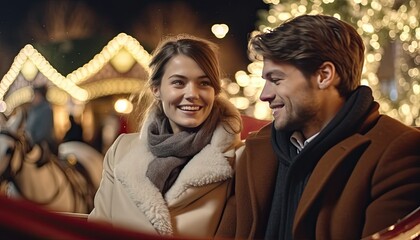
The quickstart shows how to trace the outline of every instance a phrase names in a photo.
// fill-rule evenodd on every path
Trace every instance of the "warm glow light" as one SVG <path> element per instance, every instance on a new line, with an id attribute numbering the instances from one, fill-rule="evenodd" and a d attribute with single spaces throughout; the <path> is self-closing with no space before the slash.
<path id="1" fill-rule="evenodd" d="M 0 112 L 3 113 L 6 111 L 7 107 L 7 106 L 6 102 L 5 102 L 1 100 L 0 101 Z"/>
<path id="2" fill-rule="evenodd" d="M 236 107 L 237 108 L 241 110 L 247 109 L 249 106 L 249 100 L 247 98 L 243 97 L 236 97 L 234 98 L 230 98 L 230 100 Z"/>
<path id="3" fill-rule="evenodd" d="M 33 92 L 32 88 L 28 86 L 29 87 L 23 87 L 17 90 L 5 100 L 6 104 L 6 109 L 5 113 L 6 115 L 10 115 L 14 109 L 15 108 L 23 104 L 31 101 L 33 97 Z"/>
<path id="4" fill-rule="evenodd" d="M 226 89 L 229 94 L 233 95 L 237 94 L 240 90 L 240 86 L 236 83 L 233 82 L 233 83 L 228 84 L 227 88 Z"/>
<path id="5" fill-rule="evenodd" d="M 17 78 L 19 74 L 26 71 L 27 77 L 31 78 L 35 68 L 56 86 L 60 88 L 75 98 L 83 101 L 87 97 L 87 92 L 74 84 L 68 81 L 52 67 L 49 63 L 33 46 L 28 44 L 23 48 L 15 58 L 12 66 L 0 82 L 0 100 L 2 100 L 12 84 Z M 16 89 L 13 93 L 8 96 L 10 99 L 4 99 L 8 107 L 8 111 L 14 111 L 12 110 L 29 99 L 20 97 L 19 95 L 15 96 L 18 92 Z M 30 86 L 32 84 L 28 83 L 24 87 Z"/>
<path id="6" fill-rule="evenodd" d="M 299 1 L 287 0 L 263 0 L 270 5 L 269 9 L 260 13 L 260 18 L 258 30 L 251 33 L 251 37 L 261 32 L 266 32 L 291 18 L 306 14 L 327 14 L 343 20 L 355 26 L 357 31 L 361 36 L 366 47 L 365 63 L 363 68 L 361 84 L 372 88 L 374 97 L 381 105 L 381 112 L 399 120 L 408 125 L 419 125 L 420 121 L 419 111 L 420 107 L 419 87 L 420 77 L 420 53 L 419 49 L 420 43 L 419 12 L 418 1 L 413 0 L 403 1 L 395 6 L 394 1 L 378 0 L 344 0 L 349 8 L 342 8 L 341 1 L 333 0 L 303 0 Z M 259 118 L 270 118 L 269 108 L 258 100 L 258 95 L 266 82 L 261 77 L 262 61 L 252 61 L 247 68 L 249 78 L 245 78 L 242 73 L 235 75 L 235 80 L 241 87 L 239 92 L 230 97 L 234 98 L 244 96 L 250 100 L 250 111 L 245 111 Z M 378 76 L 378 70 L 384 59 L 388 60 L 389 56 L 384 56 L 385 51 L 389 44 L 392 44 L 392 48 L 395 53 L 391 67 L 395 67 L 392 78 L 389 83 L 382 83 L 383 79 Z"/>
<path id="7" fill-rule="evenodd" d="M 101 79 L 101 81 L 93 81 L 92 83 L 84 84 L 85 81 L 91 78 L 101 70 L 105 65 L 109 63 L 120 73 L 125 73 L 131 69 L 136 62 L 144 69 L 144 78 L 147 77 L 149 59 L 150 55 L 139 43 L 136 39 L 124 33 L 121 33 L 111 40 L 104 48 L 104 49 L 85 65 L 77 69 L 65 77 L 58 72 L 49 63 L 32 45 L 26 45 L 19 53 L 16 57 L 11 67 L 4 77 L 0 80 L 0 101 L 4 101 L 7 107 L 7 112 L 11 112 L 15 108 L 26 102 L 31 101 L 23 88 L 29 87 L 32 88 L 32 83 L 28 82 L 35 78 L 39 72 L 52 84 L 49 91 L 49 99 L 52 103 L 62 105 L 69 101 L 68 96 L 71 96 L 75 100 L 83 103 L 97 97 L 115 94 L 123 94 L 137 92 L 142 88 L 145 79 L 123 78 L 123 83 L 119 78 L 107 79 Z M 12 85 L 20 75 L 27 81 L 19 82 L 20 87 L 23 91 L 15 90 L 7 95 L 7 99 L 4 98 Z"/>
<path id="8" fill-rule="evenodd" d="M 32 81 L 36 76 L 38 72 L 38 70 L 31 60 L 27 59 L 29 60 L 26 60 L 22 67 L 21 72 L 25 79 L 29 81 Z"/>
<path id="9" fill-rule="evenodd" d="M 128 114 L 132 112 L 133 108 L 133 104 L 129 101 L 126 99 L 119 99 L 115 102 L 114 107 L 114 109 L 119 113 L 121 113 Z"/>
<path id="10" fill-rule="evenodd" d="M 84 65 L 66 76 L 67 79 L 70 79 L 77 84 L 79 84 L 85 81 L 97 73 L 101 69 L 103 68 L 106 63 L 110 62 L 111 59 L 119 53 L 123 47 L 143 68 L 148 69 L 148 63 L 150 58 L 150 54 L 141 46 L 137 40 L 130 36 L 124 33 L 120 33 L 105 46 L 101 52 L 94 56 L 94 58 Z"/>
<path id="11" fill-rule="evenodd" d="M 127 94 L 136 93 L 140 92 L 144 85 L 145 80 L 132 78 L 113 78 L 111 79 L 103 79 L 100 81 L 95 82 L 86 84 L 83 85 L 83 88 L 87 90 L 90 94 L 90 98 L 93 99 L 105 96 L 120 94 Z"/>
<path id="12" fill-rule="evenodd" d="M 278 18 L 280 21 L 284 21 L 290 18 L 291 18 L 291 14 L 287 12 L 282 12 L 278 14 Z"/>
<path id="13" fill-rule="evenodd" d="M 211 28 L 212 33 L 218 38 L 220 39 L 225 37 L 229 30 L 229 29 L 228 25 L 224 24 L 214 24 Z"/>
<path id="14" fill-rule="evenodd" d="M 250 77 L 246 74 L 247 73 L 243 71 L 239 71 L 237 72 L 236 72 L 235 76 L 236 82 L 237 82 L 239 86 L 244 87 L 248 86 L 250 83 Z"/>
<path id="15" fill-rule="evenodd" d="M 271 109 L 269 108 L 267 103 L 263 102 L 257 102 L 255 105 L 254 113 L 254 117 L 258 119 L 267 119 L 271 114 Z"/>
<path id="16" fill-rule="evenodd" d="M 127 72 L 132 68 L 135 63 L 135 60 L 129 52 L 123 48 L 110 60 L 110 62 L 118 72 L 122 73 L 126 73 Z"/>

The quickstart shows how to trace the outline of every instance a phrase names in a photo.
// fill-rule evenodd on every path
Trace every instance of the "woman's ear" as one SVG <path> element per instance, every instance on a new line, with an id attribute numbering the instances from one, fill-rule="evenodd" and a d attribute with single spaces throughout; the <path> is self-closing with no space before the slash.
<path id="1" fill-rule="evenodd" d="M 159 100 L 160 98 L 160 91 L 158 87 L 152 87 L 151 89 L 153 94 L 155 98 L 155 99 Z"/>
<path id="2" fill-rule="evenodd" d="M 319 67 L 318 72 L 317 84 L 320 89 L 325 89 L 329 87 L 329 86 L 333 86 L 338 84 L 338 76 L 336 75 L 336 71 L 335 66 L 332 62 L 326 61 Z"/>

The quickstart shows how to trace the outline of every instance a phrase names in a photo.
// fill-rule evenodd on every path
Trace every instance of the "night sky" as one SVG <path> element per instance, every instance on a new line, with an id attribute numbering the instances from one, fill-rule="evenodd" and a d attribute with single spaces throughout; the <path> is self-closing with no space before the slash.
<path id="1" fill-rule="evenodd" d="M 239 44 L 243 50 L 243 55 L 246 56 L 246 48 L 248 35 L 252 30 L 256 29 L 257 13 L 258 9 L 268 9 L 268 5 L 261 0 L 242 1 L 240 0 L 183 0 L 182 3 L 187 3 L 200 18 L 210 24 L 219 23 L 225 23 L 230 26 L 229 37 L 234 39 Z M 0 56 L 7 54 L 9 58 L 3 56 L 0 60 L 0 74 L 3 75 L 3 71 L 9 67 L 12 62 L 11 56 L 15 56 L 24 45 L 29 44 L 33 44 L 34 39 L 25 32 L 24 24 L 27 22 L 27 16 L 30 9 L 38 7 L 49 0 L 13 0 L 5 2 L 0 9 Z M 125 32 L 130 35 L 129 28 L 133 21 L 139 15 L 139 11 L 145 8 L 151 4 L 176 2 L 168 0 L 82 0 L 93 10 L 105 20 L 103 24 L 107 24 L 117 32 Z"/>

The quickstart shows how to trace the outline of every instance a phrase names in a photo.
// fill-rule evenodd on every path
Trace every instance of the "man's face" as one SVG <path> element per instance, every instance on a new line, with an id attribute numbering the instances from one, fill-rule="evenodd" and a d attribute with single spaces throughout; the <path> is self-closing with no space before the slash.
<path id="1" fill-rule="evenodd" d="M 314 76 L 309 79 L 305 78 L 302 72 L 291 64 L 276 62 L 269 59 L 264 59 L 263 73 L 262 77 L 266 80 L 265 84 L 260 96 L 260 99 L 269 103 L 274 119 L 274 125 L 277 130 L 294 131 L 300 131 L 304 133 L 315 126 L 319 125 L 319 119 L 320 109 L 322 108 L 318 93 L 319 92 L 316 83 L 316 77 Z"/>

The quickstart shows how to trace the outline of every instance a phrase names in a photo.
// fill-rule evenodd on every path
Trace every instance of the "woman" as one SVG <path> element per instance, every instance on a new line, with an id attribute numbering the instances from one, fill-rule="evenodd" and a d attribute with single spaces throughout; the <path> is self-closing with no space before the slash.
<path id="1" fill-rule="evenodd" d="M 139 133 L 121 135 L 112 145 L 105 156 L 102 180 L 94 201 L 95 209 L 89 214 L 89 219 L 100 219 L 110 221 L 114 224 L 129 227 L 144 232 L 172 236 L 213 237 L 218 230 L 226 203 L 232 192 L 231 188 L 235 161 L 242 145 L 240 138 L 241 124 L 240 114 L 232 104 L 221 96 L 220 72 L 214 44 L 205 40 L 185 35 L 179 35 L 162 41 L 155 51 L 150 64 L 151 73 L 148 84 L 154 99 L 147 111 Z"/>

